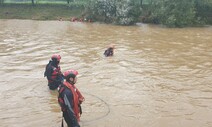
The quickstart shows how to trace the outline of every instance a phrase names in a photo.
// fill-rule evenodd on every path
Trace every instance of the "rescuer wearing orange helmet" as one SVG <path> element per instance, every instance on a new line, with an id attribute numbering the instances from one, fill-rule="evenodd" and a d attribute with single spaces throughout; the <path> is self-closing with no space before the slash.
<path id="1" fill-rule="evenodd" d="M 77 79 L 78 71 L 74 70 L 68 70 L 63 73 L 65 80 L 62 85 L 60 85 L 59 89 L 58 102 L 60 105 L 61 109 L 63 113 L 63 116 L 68 126 L 69 127 L 80 127 L 79 123 L 81 114 L 82 114 L 81 103 L 85 100 L 81 93 L 80 92 L 76 87 L 75 84 L 77 81 Z"/>
<path id="2" fill-rule="evenodd" d="M 53 90 L 57 89 L 59 85 L 63 82 L 63 76 L 61 72 L 61 69 L 59 65 L 61 57 L 59 54 L 53 54 L 50 61 L 49 62 L 46 66 L 46 69 L 44 75 L 45 76 L 47 77 L 49 89 Z"/>

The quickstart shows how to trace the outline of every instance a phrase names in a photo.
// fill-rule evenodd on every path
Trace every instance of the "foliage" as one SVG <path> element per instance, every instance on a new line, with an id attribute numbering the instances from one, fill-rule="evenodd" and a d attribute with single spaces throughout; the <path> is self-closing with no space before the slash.
<path id="1" fill-rule="evenodd" d="M 179 0 L 152 0 L 152 4 L 150 6 L 151 9 L 150 10 L 151 12 L 149 17 L 147 18 L 154 23 L 159 23 L 165 25 L 169 27 L 181 27 L 197 25 L 201 25 L 205 24 L 206 18 L 209 14 L 206 14 L 204 15 L 205 12 L 210 12 L 209 9 L 210 8 L 211 10 L 211 7 L 209 7 L 209 0 L 183 0 L 185 1 Z"/>
<path id="2" fill-rule="evenodd" d="M 130 25 L 135 23 L 141 12 L 139 4 L 136 4 L 136 2 L 132 0 L 123 0 L 125 1 L 117 2 L 116 5 L 117 10 L 116 13 L 116 23 L 122 25 Z"/>
<path id="3" fill-rule="evenodd" d="M 90 15 L 99 21 L 102 21 L 108 23 L 114 23 L 122 25 L 129 25 L 135 23 L 138 16 L 140 12 L 140 9 L 135 4 L 133 0 L 91 0 L 89 5 L 88 8 Z"/>
<path id="4" fill-rule="evenodd" d="M 181 1 L 171 0 L 157 0 L 153 1 L 153 5 L 152 6 L 156 9 L 152 10 L 152 15 L 153 19 L 157 20 L 158 23 L 161 23 L 167 26 L 172 27 L 183 27 L 188 25 L 193 24 L 193 23 L 195 16 L 195 10 L 194 5 L 192 2 L 192 0 Z"/>
<path id="5" fill-rule="evenodd" d="M 209 9 L 207 8 L 211 8 L 208 3 L 209 0 L 183 0 L 185 1 L 179 0 L 90 0 L 90 4 L 88 4 L 87 9 L 88 15 L 89 15 L 98 21 L 100 21 L 108 23 L 115 23 L 121 25 L 130 25 L 140 20 L 144 22 L 148 22 L 152 23 L 161 24 L 165 25 L 169 27 L 182 27 L 195 25 L 200 24 L 200 25 L 204 24 L 207 19 L 207 16 L 211 14 L 206 13 Z M 141 17 L 141 19 L 138 18 Z"/>
<path id="6" fill-rule="evenodd" d="M 194 3 L 195 3 L 196 13 L 197 11 L 196 16 L 197 18 L 202 20 L 202 22 L 204 22 L 212 24 L 212 1 L 208 0 L 195 0 Z"/>
<path id="7" fill-rule="evenodd" d="M 113 0 L 97 0 L 93 1 L 91 0 L 89 5 L 90 5 L 89 7 L 92 17 L 96 17 L 94 18 L 104 22 L 109 23 L 113 22 L 114 18 L 116 14 L 116 10 L 115 1 Z"/>
<path id="8" fill-rule="evenodd" d="M 197 25 L 212 24 L 212 0 L 0 0 L 0 4 L 4 6 L 9 3 L 28 4 L 35 2 L 35 6 L 40 6 L 44 4 L 55 5 L 62 5 L 72 10 L 80 8 L 83 12 L 82 17 L 86 18 L 86 19 L 94 21 L 98 21 L 108 23 L 112 23 L 122 25 L 131 25 L 137 22 L 143 22 L 148 23 L 161 24 L 165 25 L 169 27 L 183 27 Z"/>

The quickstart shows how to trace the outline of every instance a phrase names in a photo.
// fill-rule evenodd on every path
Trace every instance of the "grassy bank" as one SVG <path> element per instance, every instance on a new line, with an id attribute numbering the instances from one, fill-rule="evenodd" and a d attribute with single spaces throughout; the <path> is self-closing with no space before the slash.
<path id="1" fill-rule="evenodd" d="M 60 18 L 62 18 L 64 20 L 70 20 L 71 17 L 82 17 L 83 12 L 84 8 L 81 6 L 82 7 L 71 6 L 56 4 L 38 4 L 33 6 L 30 4 L 3 4 L 5 5 L 0 5 L 0 19 L 24 19 L 43 20 L 57 20 Z"/>

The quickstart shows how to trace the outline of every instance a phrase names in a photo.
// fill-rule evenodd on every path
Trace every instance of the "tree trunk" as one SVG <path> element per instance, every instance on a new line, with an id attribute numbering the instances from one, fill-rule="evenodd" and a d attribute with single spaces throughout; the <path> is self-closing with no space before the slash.
<path id="1" fill-rule="evenodd" d="M 143 0 L 140 0 L 140 5 L 142 8 L 143 2 Z"/>
<path id="2" fill-rule="evenodd" d="M 32 5 L 34 5 L 34 0 L 32 0 Z"/>

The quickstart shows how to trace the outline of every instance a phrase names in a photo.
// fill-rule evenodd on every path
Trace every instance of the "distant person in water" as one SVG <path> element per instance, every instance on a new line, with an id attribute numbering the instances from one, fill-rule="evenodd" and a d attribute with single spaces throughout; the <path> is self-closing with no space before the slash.
<path id="1" fill-rule="evenodd" d="M 115 46 L 111 44 L 105 51 L 104 53 L 105 57 L 113 56 L 114 54 L 114 50 Z"/>
<path id="2" fill-rule="evenodd" d="M 63 77 L 63 73 L 62 75 L 61 70 L 59 65 L 61 57 L 59 54 L 53 54 L 50 61 L 49 62 L 46 66 L 44 74 L 44 77 L 47 77 L 49 89 L 52 90 L 53 90 L 57 89 L 60 84 L 62 84 L 64 78 Z"/>

